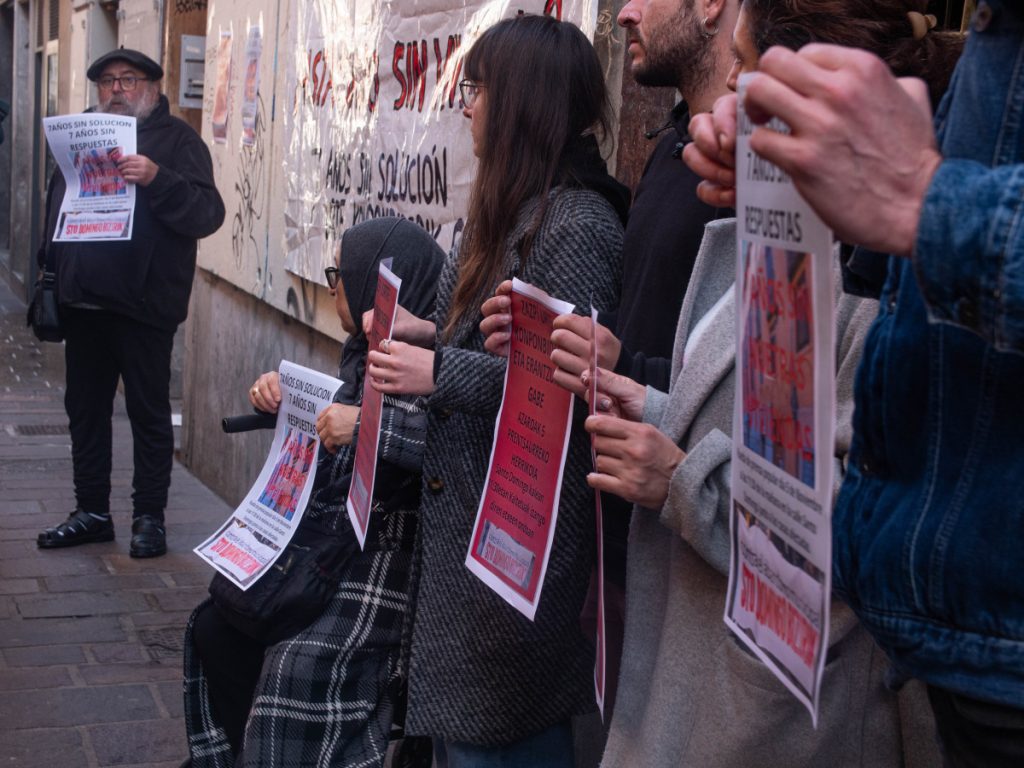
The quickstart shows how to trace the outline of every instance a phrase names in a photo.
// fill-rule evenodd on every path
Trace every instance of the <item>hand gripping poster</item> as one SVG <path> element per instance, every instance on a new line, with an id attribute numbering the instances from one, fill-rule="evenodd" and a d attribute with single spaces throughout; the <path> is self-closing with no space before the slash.
<path id="1" fill-rule="evenodd" d="M 341 383 L 338 379 L 282 360 L 279 371 L 282 399 L 278 413 L 274 438 L 266 461 L 256 481 L 240 505 L 216 532 L 193 551 L 244 591 L 253 585 L 275 562 L 290 541 L 304 513 L 312 488 L 319 445 L 316 424 L 317 415 L 332 403 L 334 395 Z"/>
<path id="2" fill-rule="evenodd" d="M 131 240 L 136 196 L 136 185 L 125 181 L 117 167 L 118 158 L 137 153 L 136 118 L 106 113 L 84 113 L 43 119 L 45 136 L 65 181 L 66 187 L 52 241 L 114 241 Z"/>
<path id="3" fill-rule="evenodd" d="M 534 618 L 544 582 L 555 527 L 572 418 L 572 395 L 553 381 L 553 367 L 550 359 L 552 322 L 557 315 L 573 311 L 573 305 L 563 302 L 524 282 L 514 278 L 511 299 L 512 330 L 502 400 L 497 419 L 489 465 L 465 563 L 468 569 L 530 620 Z"/>
<path id="4" fill-rule="evenodd" d="M 831 233 L 801 197 L 787 175 L 751 151 L 749 140 L 753 127 L 741 107 L 748 77 L 741 80 L 737 122 L 737 388 L 734 408 L 731 483 L 731 558 L 725 622 L 809 710 L 816 726 L 820 688 L 828 640 L 831 581 L 831 510 L 833 485 L 835 404 L 833 243 Z M 786 126 L 774 120 L 770 127 L 786 133 Z"/>
<path id="5" fill-rule="evenodd" d="M 350 490 L 346 503 L 346 508 L 362 550 L 366 539 L 373 499 L 383 402 L 383 394 L 372 387 L 370 377 L 364 379 L 358 438 Z M 378 350 L 382 340 L 391 339 L 393 326 L 398 307 L 398 300 L 401 281 L 390 269 L 392 259 L 384 259 L 379 267 L 372 326 L 368 344 L 370 350 Z"/>

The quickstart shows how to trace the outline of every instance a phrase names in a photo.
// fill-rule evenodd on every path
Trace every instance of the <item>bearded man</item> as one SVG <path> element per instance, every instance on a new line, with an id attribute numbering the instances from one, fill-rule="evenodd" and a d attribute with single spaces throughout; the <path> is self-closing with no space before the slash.
<path id="1" fill-rule="evenodd" d="M 87 69 L 87 77 L 96 84 L 99 103 L 94 111 L 136 117 L 138 154 L 111 154 L 124 181 L 137 185 L 132 239 L 112 242 L 52 242 L 66 185 L 59 171 L 51 178 L 47 195 L 46 229 L 38 263 L 42 269 L 47 252 L 56 269 L 62 328 L 65 336 L 66 384 L 65 405 L 70 424 L 76 508 L 65 522 L 38 534 L 39 548 L 57 548 L 115 539 L 110 513 L 111 419 L 118 380 L 123 379 L 126 406 L 132 430 L 134 462 L 132 535 L 129 552 L 132 557 L 153 557 L 166 553 L 164 514 L 170 481 L 174 444 L 169 395 L 171 353 L 175 329 L 186 317 L 196 260 L 197 240 L 218 230 L 226 212 L 214 183 L 211 157 L 203 141 L 188 124 L 170 115 L 167 98 L 160 93 L 163 68 L 142 52 L 121 48 L 101 56 Z"/>
<path id="2" fill-rule="evenodd" d="M 626 29 L 632 76 L 642 86 L 676 88 L 681 98 L 663 125 L 645 134 L 649 140 L 661 136 L 649 157 L 634 195 L 623 240 L 623 278 L 618 311 L 600 315 L 599 364 L 647 385 L 667 391 L 676 324 L 707 222 L 734 214 L 731 209 L 708 206 L 695 195 L 700 178 L 679 160 L 684 146 L 691 141 L 687 129 L 691 114 L 709 111 L 717 98 L 727 92 L 726 80 L 734 59 L 730 43 L 738 5 L 737 0 L 629 0 L 618 15 L 618 24 Z M 632 505 L 613 495 L 603 494 L 605 545 L 607 672 L 606 716 L 613 709 L 622 639 L 627 539 Z M 556 321 L 555 360 L 573 375 L 559 382 L 580 393 L 578 374 L 589 364 L 589 319 L 567 314 Z"/>

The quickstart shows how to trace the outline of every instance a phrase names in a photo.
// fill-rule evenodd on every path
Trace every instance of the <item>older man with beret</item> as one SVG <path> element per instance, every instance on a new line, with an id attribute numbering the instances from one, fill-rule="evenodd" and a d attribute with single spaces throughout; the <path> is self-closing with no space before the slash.
<path id="1" fill-rule="evenodd" d="M 126 405 L 132 429 L 134 456 L 132 537 L 129 552 L 132 557 L 153 557 L 166 553 L 164 514 L 170 481 L 174 445 L 169 396 L 170 363 L 174 331 L 186 316 L 196 260 L 197 240 L 218 230 L 224 219 L 224 204 L 215 186 L 210 154 L 202 140 L 188 124 L 170 115 L 168 100 L 161 93 L 162 67 L 142 52 L 120 47 L 98 58 L 86 72 L 97 87 L 98 103 L 94 111 L 136 117 L 138 154 L 118 156 L 116 163 L 125 181 L 136 184 L 135 216 L 131 239 L 117 242 L 52 242 L 66 183 L 58 171 L 49 182 L 45 245 L 56 268 L 62 326 L 65 337 L 66 379 L 65 404 L 70 423 L 76 507 L 67 520 L 38 534 L 39 548 L 56 548 L 114 539 L 114 527 L 110 516 L 111 416 L 118 379 L 123 380 Z"/>

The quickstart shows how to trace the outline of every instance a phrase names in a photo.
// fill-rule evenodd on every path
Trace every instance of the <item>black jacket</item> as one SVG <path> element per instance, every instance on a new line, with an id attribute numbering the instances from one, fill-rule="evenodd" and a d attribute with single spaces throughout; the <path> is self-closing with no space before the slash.
<path id="1" fill-rule="evenodd" d="M 650 155 L 634 197 L 623 241 L 623 284 L 614 328 L 623 348 L 615 371 L 667 392 L 673 344 L 678 316 L 707 221 L 732 215 L 732 210 L 711 208 L 696 197 L 696 188 L 700 180 L 680 158 L 682 147 L 691 141 L 688 133 L 689 113 L 685 103 L 681 102 L 672 110 L 664 135 Z"/>
<path id="2" fill-rule="evenodd" d="M 214 233 L 224 221 L 225 208 L 214 182 L 211 155 L 200 137 L 187 123 L 170 115 L 168 101 L 163 95 L 153 112 L 137 128 L 137 153 L 148 157 L 160 167 L 149 187 L 138 186 L 132 239 L 125 242 L 51 242 L 66 187 L 59 169 L 50 180 L 45 240 L 56 268 L 60 304 L 92 304 L 158 327 L 175 328 L 186 316 L 196 261 L 197 239 Z"/>

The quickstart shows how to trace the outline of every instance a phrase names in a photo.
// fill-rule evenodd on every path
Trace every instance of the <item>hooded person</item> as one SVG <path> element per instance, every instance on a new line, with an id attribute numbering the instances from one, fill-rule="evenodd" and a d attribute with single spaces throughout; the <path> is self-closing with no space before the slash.
<path id="1" fill-rule="evenodd" d="M 198 768 L 245 766 L 382 765 L 406 674 L 401 664 L 401 646 L 419 501 L 426 420 L 420 397 L 384 396 L 373 514 L 363 551 L 354 544 L 334 596 L 320 617 L 295 636 L 267 647 L 230 625 L 214 602 L 206 601 L 195 610 L 185 631 L 185 711 L 192 765 Z M 311 496 L 300 525 L 314 525 L 354 542 L 355 536 L 345 508 L 355 457 L 368 341 L 355 320 L 374 305 L 379 263 L 391 257 L 391 268 L 402 280 L 399 305 L 415 314 L 430 314 L 444 254 L 424 229 L 404 219 L 384 218 L 362 223 L 344 233 L 335 265 L 324 270 L 343 327 L 350 335 L 343 347 L 339 374 L 344 384 L 336 391 L 333 404 L 319 414 L 316 425 L 321 442 Z M 250 402 L 261 410 L 275 412 L 281 400 L 276 371 L 263 374 L 249 391 Z"/>

